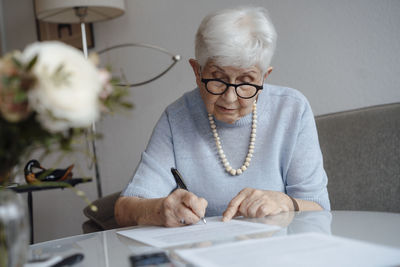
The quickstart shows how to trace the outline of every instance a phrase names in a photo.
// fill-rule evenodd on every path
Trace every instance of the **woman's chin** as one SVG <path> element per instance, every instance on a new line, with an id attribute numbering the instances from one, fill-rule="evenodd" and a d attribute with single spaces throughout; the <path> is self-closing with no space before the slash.
<path id="1" fill-rule="evenodd" d="M 238 120 L 237 116 L 233 115 L 221 114 L 216 114 L 215 117 L 216 119 L 225 123 L 231 124 L 235 123 L 236 120 Z"/>

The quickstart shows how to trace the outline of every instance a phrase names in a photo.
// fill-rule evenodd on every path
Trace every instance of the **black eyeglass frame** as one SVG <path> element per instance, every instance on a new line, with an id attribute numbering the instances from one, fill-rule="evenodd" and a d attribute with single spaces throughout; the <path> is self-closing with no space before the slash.
<path id="1" fill-rule="evenodd" d="M 263 85 L 258 85 L 249 83 L 245 83 L 235 84 L 228 83 L 220 79 L 206 79 L 203 78 L 202 77 L 201 82 L 203 82 L 208 93 L 215 95 L 222 95 L 228 90 L 230 86 L 234 87 L 236 95 L 241 98 L 245 99 L 249 99 L 254 97 L 258 92 L 258 91 L 263 89 Z M 240 96 L 237 92 L 237 88 L 240 86 L 244 86 L 242 85 L 247 85 L 252 86 L 256 88 L 256 92 L 252 96 L 248 97 L 244 97 Z M 217 81 L 222 83 L 226 85 L 226 89 L 222 92 L 220 93 L 216 93 L 212 92 L 208 89 L 207 84 L 212 81 Z"/>

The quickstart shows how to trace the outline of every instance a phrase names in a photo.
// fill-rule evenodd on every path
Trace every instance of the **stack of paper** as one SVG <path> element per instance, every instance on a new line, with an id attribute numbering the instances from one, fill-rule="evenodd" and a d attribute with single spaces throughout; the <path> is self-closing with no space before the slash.
<path id="1" fill-rule="evenodd" d="M 207 218 L 207 225 L 200 221 L 199 223 L 195 225 L 172 228 L 150 226 L 116 232 L 119 234 L 156 247 L 168 247 L 186 244 L 189 244 L 206 241 L 223 240 L 240 236 L 257 233 L 273 231 L 281 229 L 280 227 L 276 226 L 254 223 L 244 221 L 232 220 L 228 222 L 222 222 L 220 217 Z"/>
<path id="2" fill-rule="evenodd" d="M 198 266 L 217 267 L 227 266 L 231 267 L 238 266 L 250 266 L 254 267 L 261 266 L 322 266 L 326 267 L 333 266 L 400 266 L 400 249 L 392 248 L 359 241 L 332 236 L 314 233 L 308 233 L 262 239 L 256 239 L 229 243 L 203 248 L 199 248 L 183 250 L 177 250 L 176 253 L 185 260 Z"/>

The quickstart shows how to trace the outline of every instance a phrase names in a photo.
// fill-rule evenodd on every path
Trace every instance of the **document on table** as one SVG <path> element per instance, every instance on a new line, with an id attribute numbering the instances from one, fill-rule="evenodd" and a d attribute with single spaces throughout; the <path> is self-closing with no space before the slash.
<path id="1" fill-rule="evenodd" d="M 205 266 L 209 267 L 218 266 L 227 266 L 231 267 L 240 266 L 324 266 L 396 266 L 400 266 L 400 249 L 344 238 L 314 233 L 308 233 L 304 234 L 298 234 L 281 237 L 274 237 L 263 239 L 256 239 L 223 244 L 204 248 L 197 248 L 182 250 L 176 250 L 176 253 L 185 260 L 198 266 Z"/>
<path id="2" fill-rule="evenodd" d="M 220 217 L 209 217 L 206 224 L 200 221 L 200 222 L 194 225 L 173 228 L 149 226 L 135 229 L 125 230 L 116 233 L 144 243 L 161 248 L 205 241 L 222 240 L 235 237 L 235 236 L 279 230 L 281 228 L 277 226 L 234 220 L 226 222 L 222 222 Z"/>

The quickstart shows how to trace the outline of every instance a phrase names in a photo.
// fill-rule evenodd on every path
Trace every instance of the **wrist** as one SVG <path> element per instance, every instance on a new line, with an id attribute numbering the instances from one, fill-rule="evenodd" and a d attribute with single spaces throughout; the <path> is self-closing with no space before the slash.
<path id="1" fill-rule="evenodd" d="M 156 225 L 163 226 L 165 223 L 165 215 L 163 212 L 163 203 L 165 200 L 165 198 L 158 198 L 160 199 L 156 199 L 153 207 L 151 207 L 152 209 L 152 215 L 153 215 L 151 219 L 153 226 L 154 224 Z"/>
<path id="2" fill-rule="evenodd" d="M 162 206 L 163 198 L 159 198 L 157 199 L 140 199 L 139 202 L 140 200 L 138 207 L 141 207 L 141 212 L 139 209 L 138 211 L 135 215 L 135 221 L 140 225 L 162 225 L 162 220 L 163 222 L 161 208 Z"/>
<path id="3" fill-rule="evenodd" d="M 300 211 L 299 205 L 296 199 L 290 196 L 290 195 L 286 195 L 289 197 L 291 204 L 292 209 L 290 210 L 295 211 Z"/>

